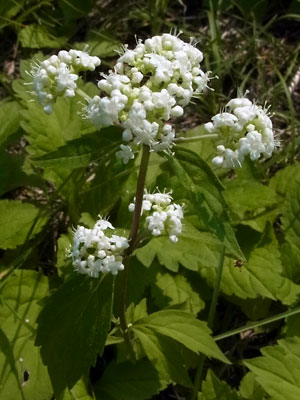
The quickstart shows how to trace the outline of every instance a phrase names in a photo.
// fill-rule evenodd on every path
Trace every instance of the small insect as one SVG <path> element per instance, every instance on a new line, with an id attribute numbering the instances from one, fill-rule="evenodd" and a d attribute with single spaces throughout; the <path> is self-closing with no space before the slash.
<path id="1" fill-rule="evenodd" d="M 239 259 L 237 259 L 236 261 L 235 259 L 234 267 L 239 268 L 239 269 L 242 268 L 243 264 L 243 260 Z"/>

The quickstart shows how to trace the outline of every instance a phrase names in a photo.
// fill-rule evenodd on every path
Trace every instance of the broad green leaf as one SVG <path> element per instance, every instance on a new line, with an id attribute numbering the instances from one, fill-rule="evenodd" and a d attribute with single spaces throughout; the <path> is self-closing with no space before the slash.
<path id="1" fill-rule="evenodd" d="M 221 286 L 221 290 L 228 295 L 234 295 L 243 299 L 260 297 L 267 298 L 274 300 L 279 300 L 284 304 L 290 305 L 296 302 L 297 298 L 300 293 L 300 285 L 296 285 L 289 279 L 284 276 L 284 272 L 280 257 L 280 253 L 278 247 L 271 245 L 264 247 L 254 249 L 251 254 L 248 263 L 240 268 L 235 268 L 233 259 L 226 259 L 223 271 Z M 210 285 L 214 284 L 217 272 L 215 268 L 203 268 L 200 272 L 202 276 L 206 278 Z"/>
<path id="2" fill-rule="evenodd" d="M 49 32 L 46 27 L 42 25 L 31 24 L 20 30 L 18 37 L 23 47 L 38 49 L 47 47 L 52 48 L 59 48 L 66 42 L 67 38 L 63 37 L 59 38 Z"/>
<path id="3" fill-rule="evenodd" d="M 7 280 L 1 292 L 0 307 L 0 398 L 5 399 L 40 400 L 50 400 L 53 392 L 50 382 L 46 367 L 42 363 L 39 349 L 34 346 L 34 331 L 37 316 L 40 310 L 39 302 L 48 294 L 48 279 L 35 271 L 27 270 L 17 270 Z"/>
<path id="4" fill-rule="evenodd" d="M 70 390 L 83 374 L 88 373 L 89 367 L 94 365 L 98 354 L 102 355 L 108 331 L 110 327 L 113 289 L 113 283 L 114 279 L 112 275 L 106 275 L 100 280 L 78 275 L 68 281 L 49 297 L 38 319 L 38 327 L 36 345 L 41 345 L 41 353 L 44 364 L 48 366 L 49 373 L 56 395 L 59 395 L 67 386 Z"/>
<path id="5" fill-rule="evenodd" d="M 0 146 L 4 143 L 8 137 L 17 131 L 19 127 L 19 123 L 20 119 L 19 112 L 20 107 L 17 102 L 9 102 L 1 101 L 0 104 Z"/>
<path id="6" fill-rule="evenodd" d="M 46 221 L 46 217 L 41 219 L 39 209 L 29 203 L 24 203 L 18 200 L 0 200 L 0 224 L 1 228 L 0 233 L 0 248 L 5 249 L 9 248 L 12 249 L 24 243 L 28 235 L 30 239 L 35 236 L 42 228 Z"/>
<path id="7" fill-rule="evenodd" d="M 163 387 L 167 386 L 171 382 L 179 384 L 185 387 L 192 388 L 192 383 L 187 372 L 188 368 L 184 356 L 184 347 L 172 339 L 152 330 L 152 329 L 143 325 L 134 328 L 134 332 L 144 352 L 157 371 Z"/>
<path id="8" fill-rule="evenodd" d="M 300 397 L 300 337 L 295 337 L 277 341 L 278 345 L 266 347 L 261 350 L 263 356 L 248 360 L 243 360 L 244 364 L 255 374 L 257 380 L 264 389 L 272 398 L 272 400 L 298 400 Z"/>
<path id="9" fill-rule="evenodd" d="M 152 238 L 148 244 L 141 248 L 136 250 L 135 254 L 141 263 L 148 267 L 152 264 L 153 261 L 156 255 L 159 261 L 159 262 L 171 271 L 177 272 L 180 264 L 186 268 L 193 271 L 198 271 L 201 266 L 211 267 L 217 267 L 218 263 L 218 251 L 220 247 L 220 242 L 209 233 L 205 232 L 201 232 L 188 223 L 184 223 L 182 233 L 179 238 L 179 240 L 176 244 L 172 243 L 168 237 L 164 237 Z"/>
<path id="10" fill-rule="evenodd" d="M 204 308 L 205 304 L 196 291 L 194 291 L 191 285 L 184 276 L 180 275 L 173 276 L 168 273 L 163 274 L 159 273 L 156 280 L 155 285 L 152 285 L 152 294 L 157 304 L 161 308 L 165 308 L 166 306 L 170 306 L 182 303 L 185 303 L 186 311 L 190 312 L 197 315 L 200 310 Z"/>
<path id="11" fill-rule="evenodd" d="M 157 333 L 169 337 L 183 345 L 193 352 L 198 353 L 202 353 L 209 357 L 214 357 L 226 363 L 229 363 L 227 359 L 219 349 L 211 337 L 209 329 L 204 322 L 198 320 L 190 313 L 184 311 L 172 310 L 163 310 L 154 313 L 135 322 L 133 326 L 134 331 L 145 328 L 152 330 Z"/>
<path id="12" fill-rule="evenodd" d="M 265 394 L 266 394 L 264 390 L 256 380 L 256 377 L 254 373 L 250 372 L 248 372 L 243 378 L 240 384 L 239 391 L 242 396 L 243 399 L 252 400 L 261 400 L 265 399 Z"/>
<path id="13" fill-rule="evenodd" d="M 236 258 L 245 259 L 243 255 L 236 239 L 227 214 L 227 206 L 222 194 L 223 187 L 218 179 L 210 168 L 208 164 L 195 153 L 183 148 L 177 147 L 175 153 L 176 157 L 168 157 L 168 160 L 174 172 L 177 176 L 181 184 L 186 190 L 188 198 L 194 206 L 195 211 L 200 219 L 206 224 L 208 230 L 215 234 L 225 245 L 228 252 Z"/>
<path id="14" fill-rule="evenodd" d="M 229 206 L 230 212 L 233 217 L 233 221 L 236 223 L 242 223 L 251 226 L 252 228 L 262 232 L 265 228 L 267 221 L 273 222 L 276 217 L 279 213 L 277 206 L 278 206 L 278 198 L 275 191 L 269 187 L 256 182 L 250 182 L 247 180 L 236 179 L 227 184 L 224 192 L 224 196 Z"/>
<path id="15" fill-rule="evenodd" d="M 229 385 L 225 382 L 219 380 L 211 370 L 208 370 L 207 375 L 205 380 L 202 384 L 202 392 L 198 395 L 198 400 L 240 400 L 242 399 L 236 391 L 231 389 Z"/>
<path id="16" fill-rule="evenodd" d="M 97 400 L 145 400 L 149 399 L 163 388 L 163 386 L 155 369 L 149 361 L 141 360 L 133 364 L 129 362 L 118 364 L 112 362 L 106 369 L 100 380 L 95 385 L 95 392 Z"/>
<path id="17" fill-rule="evenodd" d="M 273 190 L 275 190 L 278 195 L 278 201 L 282 201 L 285 197 L 289 188 L 290 184 L 293 184 L 294 181 L 300 179 L 300 163 L 296 163 L 293 165 L 286 166 L 284 169 L 281 169 L 277 172 L 275 176 L 271 178 L 269 185 Z"/>
<path id="18" fill-rule="evenodd" d="M 108 127 L 110 128 L 105 128 L 101 131 L 92 134 L 88 134 L 80 138 L 67 142 L 66 145 L 59 147 L 56 151 L 45 154 L 42 156 L 34 159 L 34 163 L 39 166 L 74 168 L 85 167 L 91 162 L 105 156 L 110 155 L 110 157 L 114 157 L 114 153 L 118 147 L 118 142 L 121 136 L 121 132 L 119 128 L 115 127 Z"/>

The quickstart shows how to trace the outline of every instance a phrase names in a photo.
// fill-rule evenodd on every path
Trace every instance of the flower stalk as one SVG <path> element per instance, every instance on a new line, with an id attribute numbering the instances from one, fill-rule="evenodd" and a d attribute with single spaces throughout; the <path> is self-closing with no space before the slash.
<path id="1" fill-rule="evenodd" d="M 130 234 L 128 239 L 129 243 L 129 246 L 124 255 L 125 259 L 124 266 L 124 270 L 121 275 L 120 296 L 120 324 L 126 340 L 130 343 L 130 341 L 127 330 L 128 326 L 126 318 L 127 296 L 128 281 L 129 269 L 128 267 L 129 263 L 129 258 L 132 254 L 135 248 L 139 225 L 141 213 L 145 183 L 146 175 L 148 167 L 150 155 L 150 151 L 149 146 L 143 144 L 142 156 L 137 183 L 136 192 L 135 210 L 134 211 Z"/>
<path id="2" fill-rule="evenodd" d="M 207 326 L 211 329 L 213 329 L 213 325 L 215 317 L 216 310 L 222 276 L 225 257 L 225 246 L 223 243 L 221 251 L 219 263 L 217 273 L 217 277 L 210 306 Z M 196 373 L 193 392 L 190 400 L 196 400 L 197 398 L 199 389 L 200 389 L 203 377 L 204 365 L 206 357 L 204 354 L 201 354 L 198 366 Z"/>

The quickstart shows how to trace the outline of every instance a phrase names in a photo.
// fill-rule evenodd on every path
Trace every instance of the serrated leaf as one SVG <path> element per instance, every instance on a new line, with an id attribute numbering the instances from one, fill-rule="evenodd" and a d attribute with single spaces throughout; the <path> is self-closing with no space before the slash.
<path id="1" fill-rule="evenodd" d="M 209 233 L 199 231 L 188 222 L 184 223 L 182 232 L 177 243 L 173 244 L 168 237 L 164 237 L 152 238 L 148 244 L 141 248 L 136 250 L 135 254 L 141 263 L 148 267 L 152 264 L 153 261 L 156 255 L 159 261 L 159 262 L 171 271 L 177 272 L 180 264 L 186 268 L 193 271 L 198 271 L 201 266 L 213 267 L 218 265 L 218 251 L 220 247 L 220 242 Z"/>
<path id="2" fill-rule="evenodd" d="M 236 391 L 231 389 L 229 385 L 225 382 L 219 380 L 211 370 L 208 370 L 207 375 L 205 380 L 202 384 L 202 392 L 198 395 L 198 400 L 240 400 L 242 399 Z"/>
<path id="3" fill-rule="evenodd" d="M 0 233 L 0 248 L 5 249 L 11 249 L 15 248 L 19 245 L 23 244 L 29 234 L 29 238 L 33 238 L 36 234 L 40 232 L 46 221 L 46 218 L 39 218 L 39 209 L 33 205 L 28 203 L 24 203 L 18 200 L 0 200 L 0 224 L 1 228 Z"/>
<path id="4" fill-rule="evenodd" d="M 183 355 L 184 348 L 175 341 L 156 332 L 145 326 L 139 326 L 134 328 L 134 332 L 144 352 L 159 374 L 159 379 L 164 387 L 173 382 L 186 387 L 192 388 L 192 383 L 187 372 L 188 368 L 185 362 Z"/>
<path id="5" fill-rule="evenodd" d="M 88 390 L 87 383 L 86 385 L 85 379 L 81 378 L 80 380 L 76 382 L 72 389 L 65 389 L 61 396 L 55 399 L 57 400 L 95 400 L 95 397 L 91 390 Z"/>
<path id="6" fill-rule="evenodd" d="M 250 360 L 243 360 L 244 364 L 255 374 L 256 379 L 268 394 L 275 400 L 298 400 L 300 397 L 300 337 L 295 337 L 277 341 L 278 345 L 267 347 L 261 349 L 262 357 L 258 357 Z"/>
<path id="7" fill-rule="evenodd" d="M 39 350 L 34 344 L 34 331 L 36 319 L 40 309 L 39 301 L 45 297 L 48 292 L 48 279 L 35 271 L 25 270 L 17 270 L 7 280 L 1 292 L 0 323 L 0 397 L 4 399 L 43 400 L 49 400 L 52 396 L 52 389 L 46 368 L 42 363 Z"/>
<path id="8" fill-rule="evenodd" d="M 80 138 L 75 139 L 66 143 L 66 145 L 59 147 L 56 151 L 45 154 L 43 156 L 33 159 L 34 163 L 39 166 L 74 168 L 84 167 L 88 166 L 89 163 L 107 155 L 110 151 L 114 152 L 118 146 L 118 141 L 121 136 L 121 130 L 117 127 L 109 127 L 103 129 L 99 132 L 88 134 Z"/>
<path id="9" fill-rule="evenodd" d="M 102 353 L 110 325 L 114 277 L 107 275 L 100 280 L 78 275 L 71 279 L 48 298 L 45 306 L 39 316 L 36 344 L 41 346 L 41 353 L 44 364 L 48 366 L 49 374 L 56 394 L 59 395 L 67 386 L 70 390 L 82 375 L 88 373 L 89 367 L 95 364 L 97 355 Z"/>
<path id="10" fill-rule="evenodd" d="M 251 254 L 248 263 L 240 268 L 235 268 L 233 259 L 226 259 L 223 271 L 221 285 L 221 289 L 225 294 L 234 295 L 243 299 L 260 297 L 267 298 L 274 300 L 279 300 L 283 303 L 289 305 L 294 304 L 300 293 L 300 286 L 295 284 L 289 279 L 284 276 L 284 271 L 281 262 L 279 249 L 273 245 L 254 249 Z M 203 268 L 200 272 L 202 276 L 206 278 L 211 286 L 215 282 L 216 276 L 216 269 L 212 268 Z"/>
<path id="11" fill-rule="evenodd" d="M 156 280 L 155 285 L 152 285 L 152 294 L 157 304 L 161 308 L 165 308 L 166 306 L 170 306 L 178 304 L 185 303 L 185 307 L 186 311 L 197 315 L 199 311 L 205 307 L 205 303 L 204 302 L 196 291 L 194 291 L 191 285 L 184 276 L 180 275 L 173 276 L 168 273 L 163 274 L 159 273 Z"/>
<path id="12" fill-rule="evenodd" d="M 133 364 L 129 362 L 118 364 L 112 362 L 106 369 L 100 380 L 96 383 L 94 388 L 97 399 L 114 400 L 146 400 L 150 398 L 161 390 L 163 386 L 155 369 L 152 364 L 145 360 L 141 360 Z"/>
<path id="13" fill-rule="evenodd" d="M 135 322 L 132 329 L 135 331 L 142 328 L 150 329 L 159 334 L 169 337 L 183 345 L 195 353 L 202 353 L 209 357 L 214 357 L 226 363 L 229 363 L 227 359 L 219 349 L 213 340 L 210 335 L 210 330 L 205 323 L 197 319 L 191 314 L 184 311 L 172 310 L 163 310 L 154 313 Z"/>
<path id="14" fill-rule="evenodd" d="M 243 399 L 252 400 L 261 400 L 265 399 L 265 394 L 266 394 L 264 390 L 256 380 L 255 374 L 251 372 L 248 372 L 243 378 L 240 384 L 239 391 L 242 396 Z"/>
<path id="15" fill-rule="evenodd" d="M 176 157 L 172 157 L 168 156 L 168 160 L 174 172 L 177 176 L 181 185 L 185 188 L 188 197 L 193 205 L 198 216 L 206 225 L 208 230 L 215 234 L 225 245 L 228 252 L 236 258 L 245 259 L 236 239 L 232 228 L 230 224 L 226 209 L 227 207 L 226 203 L 221 192 L 223 188 L 222 185 L 207 163 L 203 160 L 195 153 L 189 150 L 177 147 L 175 153 Z"/>

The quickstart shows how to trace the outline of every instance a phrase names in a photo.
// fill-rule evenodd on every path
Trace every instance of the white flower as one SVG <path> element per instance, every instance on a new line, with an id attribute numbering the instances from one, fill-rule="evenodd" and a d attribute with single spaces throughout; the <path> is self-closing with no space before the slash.
<path id="1" fill-rule="evenodd" d="M 212 162 L 217 166 L 225 168 L 232 168 L 241 167 L 246 156 L 249 156 L 251 160 L 258 160 L 261 156 L 270 157 L 276 145 L 272 128 L 272 123 L 268 113 L 268 109 L 262 107 L 252 102 L 247 98 L 241 97 L 229 101 L 226 106 L 226 112 L 219 113 L 213 117 L 211 122 L 205 124 L 205 130 L 209 133 L 215 133 L 219 135 L 217 143 L 221 143 L 217 147 L 219 155 L 213 158 Z"/>
<path id="2" fill-rule="evenodd" d="M 97 57 L 93 57 L 84 52 L 75 50 L 70 50 L 69 52 L 62 50 L 57 55 L 54 55 L 40 63 L 39 65 L 32 67 L 31 74 L 33 78 L 33 88 L 39 102 L 47 114 L 51 114 L 53 110 L 53 106 L 58 96 L 74 97 L 77 87 L 78 73 L 81 71 L 90 70 L 94 70 L 96 66 L 100 65 L 100 59 Z"/>
<path id="3" fill-rule="evenodd" d="M 182 225 L 183 211 L 182 206 L 172 202 L 171 192 L 166 192 L 162 193 L 158 192 L 152 193 L 148 193 L 146 189 L 145 191 L 142 204 L 141 215 L 146 214 L 146 221 L 147 229 L 150 230 L 153 236 L 158 236 L 166 233 L 175 244 L 178 240 L 178 236 L 182 233 Z M 135 204 L 136 198 L 129 206 L 129 211 L 133 212 L 135 208 Z"/>
<path id="4" fill-rule="evenodd" d="M 124 269 L 122 254 L 125 249 L 129 247 L 128 240 L 124 237 L 115 235 L 107 236 L 105 231 L 108 229 L 114 229 L 111 223 L 106 220 L 100 218 L 91 230 L 82 226 L 78 226 L 74 232 L 73 243 L 73 248 L 70 253 L 75 271 L 81 274 L 86 274 L 92 277 L 98 278 L 100 273 L 105 273 L 109 272 L 116 276 L 119 270 L 120 271 Z"/>
<path id="5" fill-rule="evenodd" d="M 192 42 L 186 43 L 176 36 L 169 34 L 164 34 L 160 36 L 155 36 L 143 42 L 139 41 L 135 49 L 129 50 L 127 45 L 124 46 L 124 53 L 119 58 L 113 71 L 99 81 L 98 86 L 102 93 L 91 100 L 85 108 L 86 117 L 92 120 L 97 128 L 115 123 L 121 124 L 124 129 L 123 138 L 124 142 L 132 142 L 138 146 L 144 144 L 150 147 L 152 151 L 169 151 L 174 144 L 175 132 L 166 122 L 172 117 L 181 117 L 184 112 L 183 107 L 187 105 L 194 94 L 202 92 L 207 86 L 209 78 L 200 68 L 200 63 L 204 57 L 201 51 L 195 48 Z"/>
<path id="6" fill-rule="evenodd" d="M 130 146 L 126 146 L 122 144 L 120 146 L 121 150 L 117 152 L 116 153 L 117 158 L 118 158 L 122 159 L 124 164 L 126 164 L 128 163 L 130 159 L 134 159 L 134 154 Z"/>

